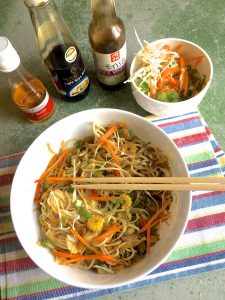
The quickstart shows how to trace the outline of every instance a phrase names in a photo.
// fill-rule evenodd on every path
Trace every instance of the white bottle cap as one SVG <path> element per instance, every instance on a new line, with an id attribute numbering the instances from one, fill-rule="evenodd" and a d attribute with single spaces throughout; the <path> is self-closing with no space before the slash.
<path id="1" fill-rule="evenodd" d="M 10 72 L 14 70 L 19 66 L 20 62 L 20 58 L 10 42 L 6 37 L 1 37 L 0 35 L 0 71 L 3 72 Z"/>
<path id="2" fill-rule="evenodd" d="M 49 0 L 24 0 L 25 5 L 28 7 L 36 7 L 41 6 L 46 4 Z"/>

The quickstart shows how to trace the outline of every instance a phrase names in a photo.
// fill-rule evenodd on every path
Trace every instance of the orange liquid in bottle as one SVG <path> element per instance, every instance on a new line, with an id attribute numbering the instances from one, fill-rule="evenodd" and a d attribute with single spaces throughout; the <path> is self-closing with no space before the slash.
<path id="1" fill-rule="evenodd" d="M 31 78 L 27 80 L 19 82 L 13 89 L 12 94 L 12 96 L 13 100 L 18 107 L 23 110 L 26 116 L 30 121 L 35 122 L 39 122 L 44 120 L 51 116 L 53 112 L 53 103 L 51 99 L 50 97 L 49 100 L 47 104 L 44 108 L 45 111 L 41 113 L 38 110 L 34 113 L 27 113 L 27 110 L 31 110 L 37 108 L 44 100 L 47 95 L 45 94 L 47 93 L 46 89 L 42 83 L 42 82 L 35 78 Z M 38 118 L 37 114 L 39 114 Z"/>

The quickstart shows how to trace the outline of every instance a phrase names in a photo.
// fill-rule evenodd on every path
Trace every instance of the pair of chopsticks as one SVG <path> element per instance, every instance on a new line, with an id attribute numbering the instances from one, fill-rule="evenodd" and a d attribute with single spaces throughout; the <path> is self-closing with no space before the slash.
<path id="1" fill-rule="evenodd" d="M 74 188 L 84 189 L 109 190 L 171 190 L 169 191 L 175 190 L 180 191 L 184 190 L 189 191 L 194 190 L 217 191 L 225 191 L 225 177 L 166 177 L 116 177 L 88 178 L 76 177 L 71 179 Z"/>

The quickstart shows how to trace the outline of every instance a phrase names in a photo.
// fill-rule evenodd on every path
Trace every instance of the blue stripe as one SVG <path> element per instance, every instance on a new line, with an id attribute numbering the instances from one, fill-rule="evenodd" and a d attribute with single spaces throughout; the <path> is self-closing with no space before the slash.
<path id="1" fill-rule="evenodd" d="M 5 242 L 4 245 L 1 241 L 0 246 L 0 254 L 2 254 L 13 251 L 22 250 L 23 250 L 23 249 L 18 239 L 16 240 L 14 240 L 9 242 Z"/>
<path id="2" fill-rule="evenodd" d="M 214 261 L 225 258 L 225 252 L 221 252 L 223 253 L 212 253 L 209 255 L 203 255 L 200 257 L 194 257 L 190 259 L 186 259 L 179 261 L 175 261 L 171 263 L 162 265 L 152 272 L 152 274 L 155 274 L 163 272 L 177 269 L 182 268 L 187 266 L 191 266 L 208 262 Z"/>
<path id="3" fill-rule="evenodd" d="M 203 198 L 202 198 L 195 200 L 192 201 L 192 205 L 191 210 L 193 211 L 199 209 L 208 208 L 206 207 L 211 207 L 223 204 L 225 204 L 225 192 L 220 194 L 214 195 L 210 195 Z"/>
<path id="4" fill-rule="evenodd" d="M 223 152 L 219 154 L 216 154 L 216 157 L 219 158 L 223 157 L 224 156 L 224 152 Z"/>
<path id="5" fill-rule="evenodd" d="M 212 159 L 210 160 L 202 161 L 202 162 L 194 164 L 188 164 L 188 167 L 189 171 L 197 170 L 203 168 L 213 166 L 218 166 L 218 161 L 216 159 Z"/>
<path id="6" fill-rule="evenodd" d="M 210 140 L 212 145 L 213 149 L 217 149 L 219 147 L 220 148 L 218 144 L 217 144 L 215 140 Z"/>
<path id="7" fill-rule="evenodd" d="M 0 161 L 0 168 L 4 168 L 18 165 L 23 155 L 23 152 L 22 154 L 18 154 L 20 155 L 13 158 L 8 158 L 1 160 Z"/>
<path id="8" fill-rule="evenodd" d="M 181 122 L 183 123 L 175 124 L 170 124 L 167 126 L 161 126 L 159 125 L 161 129 L 167 133 L 167 134 L 171 134 L 171 133 L 183 131 L 189 129 L 197 128 L 201 128 L 202 126 L 202 124 L 200 120 L 191 120 L 186 121 Z"/>
<path id="9" fill-rule="evenodd" d="M 204 176 L 206 177 L 211 175 L 220 174 L 221 174 L 221 170 L 218 166 L 217 168 L 212 169 L 199 172 L 192 174 L 190 175 L 193 177 L 204 177 Z"/>

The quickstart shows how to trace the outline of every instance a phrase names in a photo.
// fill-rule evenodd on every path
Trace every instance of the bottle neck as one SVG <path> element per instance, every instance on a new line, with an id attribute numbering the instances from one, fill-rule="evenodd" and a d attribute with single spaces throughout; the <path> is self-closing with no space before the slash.
<path id="1" fill-rule="evenodd" d="M 44 4 L 40 6 L 32 7 L 28 7 L 33 26 L 35 30 L 38 45 L 41 53 L 42 59 L 46 58 L 48 54 L 55 46 L 67 44 L 76 46 L 71 34 L 67 27 L 65 22 L 58 10 L 54 0 L 50 0 Z"/>
<path id="2" fill-rule="evenodd" d="M 116 15 L 115 4 L 114 0 L 91 0 L 92 8 L 93 23 L 100 25 L 99 26 L 104 25 L 102 26 L 107 27 L 108 24 L 109 28 L 111 25 L 116 23 L 117 16 Z"/>
<path id="3" fill-rule="evenodd" d="M 12 71 L 7 73 L 7 76 L 10 83 L 13 87 L 17 85 L 18 83 L 22 81 L 24 82 L 28 82 L 33 76 L 24 68 L 22 64 L 20 64 L 17 68 Z"/>

